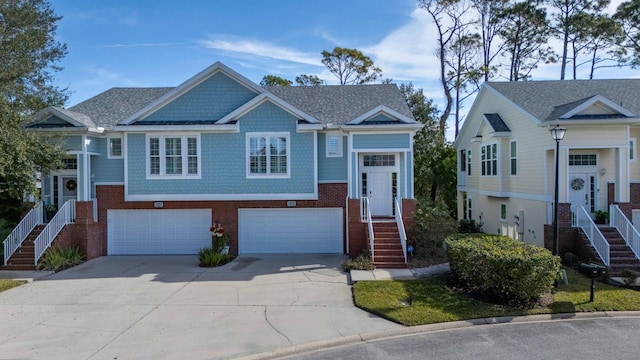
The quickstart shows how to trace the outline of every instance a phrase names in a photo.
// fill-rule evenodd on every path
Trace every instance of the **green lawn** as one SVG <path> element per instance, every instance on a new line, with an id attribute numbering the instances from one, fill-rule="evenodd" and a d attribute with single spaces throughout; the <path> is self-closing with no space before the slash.
<path id="1" fill-rule="evenodd" d="M 26 283 L 26 281 L 20 280 L 0 279 L 0 292 L 19 286 Z"/>
<path id="2" fill-rule="evenodd" d="M 570 285 L 561 285 L 554 293 L 554 301 L 548 308 L 520 309 L 483 302 L 465 295 L 458 294 L 450 290 L 442 277 L 437 277 L 420 280 L 394 281 L 364 281 L 356 283 L 353 288 L 355 303 L 358 307 L 404 325 L 419 325 L 479 318 L 554 313 L 602 311 L 640 311 L 640 292 L 608 285 L 596 282 L 595 302 L 589 303 L 590 280 L 576 272 L 566 269 Z"/>

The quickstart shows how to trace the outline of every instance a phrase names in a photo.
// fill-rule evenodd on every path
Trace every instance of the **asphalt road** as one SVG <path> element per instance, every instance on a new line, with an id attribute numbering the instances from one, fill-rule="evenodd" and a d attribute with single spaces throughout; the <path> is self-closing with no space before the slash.
<path id="1" fill-rule="evenodd" d="M 602 318 L 587 320 L 572 320 L 540 322 L 527 322 L 512 324 L 480 325 L 453 330 L 391 338 L 345 346 L 286 358 L 288 359 L 310 360 L 317 359 L 392 359 L 454 359 L 458 360 L 499 359 L 596 359 L 601 360 L 640 359 L 640 318 Z"/>

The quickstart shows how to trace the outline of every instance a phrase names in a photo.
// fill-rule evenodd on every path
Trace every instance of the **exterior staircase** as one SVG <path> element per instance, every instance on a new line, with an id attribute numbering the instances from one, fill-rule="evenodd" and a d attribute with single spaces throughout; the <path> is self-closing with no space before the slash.
<path id="1" fill-rule="evenodd" d="M 612 272 L 611 276 L 620 276 L 623 269 L 628 269 L 640 272 L 640 260 L 638 260 L 632 250 L 627 246 L 625 241 L 617 230 L 616 228 L 607 226 L 605 227 L 599 227 L 599 229 L 609 244 L 610 248 L 610 267 Z"/>
<path id="2" fill-rule="evenodd" d="M 36 270 L 36 266 L 34 264 L 35 251 L 34 246 L 34 241 L 44 228 L 45 224 L 36 226 L 10 258 L 7 262 L 7 264 L 0 267 L 3 270 Z"/>
<path id="3" fill-rule="evenodd" d="M 374 261 L 373 263 L 376 268 L 391 269 L 398 269 L 407 268 L 404 258 L 399 232 L 395 221 L 378 221 L 374 220 L 373 224 L 374 238 Z"/>

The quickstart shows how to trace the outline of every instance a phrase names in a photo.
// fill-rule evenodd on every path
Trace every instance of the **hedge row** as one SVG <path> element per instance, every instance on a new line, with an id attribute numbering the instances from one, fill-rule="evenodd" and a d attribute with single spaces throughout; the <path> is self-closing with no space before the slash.
<path id="1" fill-rule="evenodd" d="M 447 239 L 447 252 L 451 269 L 457 276 L 471 287 L 487 296 L 508 303 L 529 303 L 536 300 L 541 295 L 550 291 L 560 266 L 560 259 L 542 247 L 526 244 L 505 236 L 481 234 L 465 234 Z"/>

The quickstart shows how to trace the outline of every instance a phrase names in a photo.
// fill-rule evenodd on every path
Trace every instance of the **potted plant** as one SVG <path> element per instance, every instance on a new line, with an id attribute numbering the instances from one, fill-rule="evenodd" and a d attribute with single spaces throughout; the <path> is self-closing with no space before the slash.
<path id="1" fill-rule="evenodd" d="M 595 223 L 598 224 L 604 224 L 608 223 L 609 219 L 609 213 L 605 211 L 598 210 L 594 212 L 595 218 Z"/>
<path id="2" fill-rule="evenodd" d="M 215 223 L 210 229 L 212 236 L 212 247 L 214 251 L 223 254 L 229 254 L 229 248 L 230 242 L 228 237 L 225 233 L 223 228 L 220 223 Z"/>
<path id="3" fill-rule="evenodd" d="M 52 219 L 57 212 L 57 208 L 55 205 L 49 204 L 44 206 L 46 207 L 45 208 L 46 220 L 49 221 Z"/>

